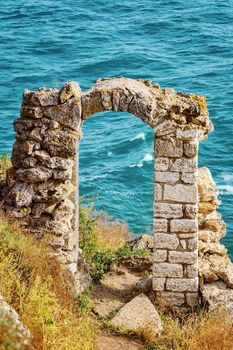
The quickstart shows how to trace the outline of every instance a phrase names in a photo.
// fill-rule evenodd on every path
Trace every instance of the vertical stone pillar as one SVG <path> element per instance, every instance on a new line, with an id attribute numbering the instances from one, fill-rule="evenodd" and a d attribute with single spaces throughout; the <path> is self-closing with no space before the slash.
<path id="1" fill-rule="evenodd" d="M 196 130 L 186 130 L 178 129 L 171 134 L 167 135 L 159 133 L 155 136 L 155 159 L 154 208 L 154 254 L 153 277 L 153 286 L 158 302 L 171 306 L 187 308 L 197 306 L 198 302 L 198 222 L 197 217 L 198 213 L 197 206 L 198 199 L 197 178 L 198 136 Z"/>
<path id="2" fill-rule="evenodd" d="M 65 266 L 73 273 L 77 272 L 78 249 L 78 216 L 77 193 L 78 184 L 77 159 L 77 150 L 81 132 L 80 128 L 81 118 L 81 91 L 77 83 L 72 82 L 64 85 L 61 91 L 54 89 L 41 89 L 35 92 L 25 91 L 22 105 L 20 118 L 15 121 L 14 126 L 16 133 L 16 140 L 13 147 L 12 160 L 13 168 L 9 171 L 7 179 L 8 184 L 3 195 L 4 200 L 1 204 L 8 215 L 19 218 L 23 226 L 38 237 L 53 247 L 55 255 L 59 257 Z"/>

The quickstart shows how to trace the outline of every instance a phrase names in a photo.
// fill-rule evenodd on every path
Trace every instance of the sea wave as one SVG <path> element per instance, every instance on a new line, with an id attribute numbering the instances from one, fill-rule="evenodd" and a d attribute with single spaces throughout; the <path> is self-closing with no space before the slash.
<path id="1" fill-rule="evenodd" d="M 139 139 L 145 140 L 145 133 L 140 133 L 138 134 L 129 140 L 132 141 Z"/>

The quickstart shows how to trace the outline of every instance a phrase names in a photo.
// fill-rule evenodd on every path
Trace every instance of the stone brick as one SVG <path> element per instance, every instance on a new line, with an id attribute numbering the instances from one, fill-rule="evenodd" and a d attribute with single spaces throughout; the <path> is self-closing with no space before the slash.
<path id="1" fill-rule="evenodd" d="M 171 183 L 180 181 L 179 180 L 179 173 L 171 172 L 155 172 L 155 181 L 158 182 Z"/>
<path id="2" fill-rule="evenodd" d="M 191 251 L 197 250 L 198 246 L 198 237 L 193 238 L 187 239 L 187 249 L 189 250 L 193 250 Z"/>
<path id="3" fill-rule="evenodd" d="M 197 159 L 195 158 L 190 159 L 181 157 L 175 160 L 171 167 L 171 171 L 180 172 L 185 172 L 192 173 L 196 171 L 197 169 Z"/>
<path id="4" fill-rule="evenodd" d="M 194 278 L 198 276 L 198 261 L 196 261 L 196 263 L 189 265 L 186 266 L 185 275 L 188 278 Z"/>
<path id="5" fill-rule="evenodd" d="M 197 236 L 197 232 L 193 233 L 179 233 L 178 235 L 179 239 L 182 239 L 193 238 Z"/>
<path id="6" fill-rule="evenodd" d="M 180 306 L 185 303 L 185 297 L 184 293 L 180 293 L 164 291 L 165 292 L 162 292 L 156 293 L 156 297 L 158 301 L 161 305 L 170 306 Z"/>
<path id="7" fill-rule="evenodd" d="M 160 219 L 158 218 L 154 220 L 154 232 L 167 232 L 168 224 L 168 220 L 166 219 Z"/>
<path id="8" fill-rule="evenodd" d="M 173 251 L 169 251 L 168 260 L 169 262 L 173 263 L 177 263 L 194 264 L 198 259 L 198 253 L 196 252 L 191 252 Z"/>
<path id="9" fill-rule="evenodd" d="M 179 292 L 197 292 L 198 288 L 198 278 L 189 279 L 185 278 L 180 279 L 178 278 L 167 278 L 166 284 L 166 288 L 168 291 Z"/>
<path id="10" fill-rule="evenodd" d="M 184 183 L 191 184 L 197 183 L 198 179 L 197 181 L 197 172 L 192 173 L 188 173 L 184 172 L 181 175 L 181 179 Z"/>
<path id="11" fill-rule="evenodd" d="M 168 137 L 165 139 L 156 139 L 155 142 L 155 152 L 156 156 L 163 157 L 181 157 L 183 154 L 183 142 L 174 138 Z"/>
<path id="12" fill-rule="evenodd" d="M 199 302 L 199 296 L 197 292 L 193 292 L 195 293 L 187 293 L 186 296 L 186 301 L 189 306 L 192 307 L 198 306 Z"/>
<path id="13" fill-rule="evenodd" d="M 153 278 L 153 290 L 158 291 L 164 291 L 165 287 L 165 283 L 166 279 L 164 278 Z"/>
<path id="14" fill-rule="evenodd" d="M 175 277 L 179 278 L 183 277 L 183 269 L 181 264 L 162 263 L 155 263 L 153 269 L 153 276 L 156 277 Z"/>
<path id="15" fill-rule="evenodd" d="M 179 244 L 179 240 L 177 237 L 177 235 L 164 233 L 156 233 L 154 237 L 154 247 L 158 249 L 175 249 L 177 248 Z"/>
<path id="16" fill-rule="evenodd" d="M 189 143 L 184 143 L 184 155 L 186 155 L 188 157 L 192 158 L 196 156 L 198 152 L 198 143 L 196 142 L 187 142 Z"/>
<path id="17" fill-rule="evenodd" d="M 154 185 L 154 200 L 158 201 L 162 199 L 162 186 L 160 184 L 156 183 Z"/>
<path id="18" fill-rule="evenodd" d="M 197 232 L 198 228 L 198 225 L 197 220 L 191 219 L 173 219 L 172 221 L 171 219 L 170 226 L 171 232 L 184 233 Z"/>
<path id="19" fill-rule="evenodd" d="M 193 140 L 198 139 L 199 135 L 199 132 L 195 129 L 189 129 L 185 130 L 178 128 L 176 131 L 176 136 L 177 138 L 185 141 L 188 140 Z"/>
<path id="20" fill-rule="evenodd" d="M 161 203 L 155 203 L 154 209 L 155 215 L 155 217 L 160 218 L 179 218 L 183 217 L 183 208 L 181 204 L 177 204 Z"/>
<path id="21" fill-rule="evenodd" d="M 164 189 L 164 194 L 163 196 L 164 200 L 169 200 L 177 202 L 186 203 L 195 203 L 197 200 L 197 186 L 193 185 L 189 185 L 177 184 L 171 185 L 165 184 Z"/>
<path id="22" fill-rule="evenodd" d="M 164 136 L 175 132 L 176 128 L 176 125 L 174 121 L 166 120 L 165 120 L 154 128 L 155 134 L 156 132 L 156 137 Z"/>
<path id="23" fill-rule="evenodd" d="M 153 256 L 154 263 L 155 262 L 165 262 L 167 259 L 167 254 L 168 256 L 167 250 L 154 249 Z"/>
<path id="24" fill-rule="evenodd" d="M 195 219 L 198 213 L 198 210 L 197 205 L 193 205 L 189 204 L 184 206 L 186 207 L 185 208 L 184 213 L 186 217 L 191 219 Z"/>
<path id="25" fill-rule="evenodd" d="M 168 170 L 170 162 L 169 158 L 163 157 L 156 157 L 154 163 L 155 172 L 156 170 L 159 171 L 164 171 Z"/>

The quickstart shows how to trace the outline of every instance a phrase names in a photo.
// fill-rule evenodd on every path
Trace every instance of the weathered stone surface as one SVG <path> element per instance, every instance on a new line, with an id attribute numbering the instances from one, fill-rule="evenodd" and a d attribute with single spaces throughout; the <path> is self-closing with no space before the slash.
<path id="1" fill-rule="evenodd" d="M 198 259 L 198 253 L 196 252 L 191 252 L 173 251 L 169 251 L 168 257 L 168 261 L 172 263 L 177 263 L 194 264 Z"/>
<path id="2" fill-rule="evenodd" d="M 155 210 L 155 217 L 160 218 L 181 218 L 183 215 L 183 208 L 181 204 L 177 204 L 161 203 L 155 203 L 154 212 Z"/>
<path id="3" fill-rule="evenodd" d="M 160 305 L 169 306 L 167 307 L 179 306 L 183 305 L 185 302 L 185 297 L 184 293 L 174 292 L 165 291 L 157 293 L 156 292 L 156 297 Z"/>
<path id="4" fill-rule="evenodd" d="M 166 219 L 162 219 L 156 218 L 154 221 L 154 232 L 167 232 L 168 224 L 168 220 Z"/>
<path id="5" fill-rule="evenodd" d="M 59 92 L 59 97 L 60 103 L 64 104 L 66 102 L 71 99 L 74 103 L 78 103 L 80 101 L 81 97 L 81 89 L 78 83 L 74 81 L 72 81 L 63 85 L 63 86 Z"/>
<path id="6" fill-rule="evenodd" d="M 31 204 L 33 197 L 35 193 L 31 184 L 20 183 L 16 183 L 10 191 L 5 199 L 8 204 L 15 205 L 18 207 L 27 207 Z"/>
<path id="7" fill-rule="evenodd" d="M 24 91 L 23 101 L 23 105 L 38 106 L 47 106 L 54 105 L 58 104 L 58 91 L 56 88 L 50 89 L 42 88 L 44 89 L 39 89 L 38 91 L 34 92 L 27 90 Z"/>
<path id="8" fill-rule="evenodd" d="M 187 293 L 186 294 L 186 301 L 189 306 L 192 307 L 198 306 L 199 302 L 199 294 L 197 292 L 191 293 L 193 292 L 189 293 L 191 292 Z"/>
<path id="9" fill-rule="evenodd" d="M 208 305 L 210 310 L 214 310 L 218 311 L 222 309 L 226 309 L 232 313 L 233 311 L 233 289 L 227 288 L 227 286 L 222 282 L 215 282 L 217 283 L 207 284 L 203 286 L 201 291 L 203 299 Z"/>
<path id="10" fill-rule="evenodd" d="M 129 246 L 134 250 L 139 249 L 148 249 L 152 250 L 153 248 L 153 237 L 149 235 L 145 234 L 141 236 L 128 242 Z"/>
<path id="11" fill-rule="evenodd" d="M 45 150 L 48 151 L 51 156 L 71 157 L 75 156 L 76 152 L 76 135 L 62 130 L 63 131 L 48 130 L 43 140 L 42 144 Z"/>
<path id="12" fill-rule="evenodd" d="M 197 224 L 197 220 L 191 219 L 172 219 L 170 223 L 171 232 L 182 233 L 197 232 L 198 227 Z"/>
<path id="13" fill-rule="evenodd" d="M 194 205 L 189 204 L 185 205 L 184 209 L 184 213 L 187 218 L 194 219 L 197 217 L 198 211 L 197 205 Z"/>
<path id="14" fill-rule="evenodd" d="M 183 172 L 192 173 L 196 171 L 197 167 L 197 159 L 195 158 L 191 159 L 183 158 L 179 158 L 175 160 L 171 167 L 171 171 L 179 172 Z"/>
<path id="15" fill-rule="evenodd" d="M 219 243 L 210 243 L 199 241 L 199 254 L 204 254 L 208 252 L 208 253 L 221 255 L 222 256 L 226 255 L 227 251 L 227 250 L 224 245 L 222 245 Z"/>
<path id="16" fill-rule="evenodd" d="M 34 168 L 24 169 L 19 169 L 16 171 L 16 175 L 21 181 L 29 183 L 41 182 L 46 181 L 50 178 L 52 177 L 52 171 L 49 169 L 44 167 L 40 167 L 38 166 Z"/>
<path id="17" fill-rule="evenodd" d="M 157 171 L 156 173 L 155 171 L 155 180 L 156 182 L 169 183 L 178 182 L 179 180 L 179 173 L 169 172 L 162 172 Z"/>
<path id="18" fill-rule="evenodd" d="M 176 134 L 176 136 L 177 138 L 185 141 L 190 140 L 195 140 L 199 138 L 199 135 L 197 130 L 193 129 L 177 129 Z"/>
<path id="19" fill-rule="evenodd" d="M 178 235 L 163 233 L 156 233 L 154 237 L 154 247 L 157 249 L 165 249 L 163 248 L 170 249 L 175 249 L 177 248 L 179 244 L 179 240 L 177 236 Z"/>
<path id="20" fill-rule="evenodd" d="M 184 172 L 181 175 L 181 180 L 185 183 L 189 184 L 193 184 L 197 182 L 197 172 L 192 173 L 188 173 Z"/>
<path id="21" fill-rule="evenodd" d="M 182 265 L 180 264 L 175 264 L 167 263 L 163 262 L 165 263 L 158 263 L 154 264 L 153 271 L 153 276 L 156 277 L 167 277 L 182 278 L 183 276 L 183 272 Z"/>
<path id="22" fill-rule="evenodd" d="M 206 202 L 210 201 L 217 196 L 219 192 L 218 191 L 209 169 L 207 167 L 203 167 L 198 169 L 198 190 L 201 202 Z"/>
<path id="23" fill-rule="evenodd" d="M 162 136 L 169 135 L 175 132 L 176 128 L 176 123 L 173 121 L 168 120 L 164 120 L 163 122 L 157 125 L 154 129 L 155 133 L 156 133 L 156 137 L 160 137 Z"/>
<path id="24" fill-rule="evenodd" d="M 162 197 L 163 190 L 161 185 L 157 183 L 155 183 L 154 186 L 154 199 L 155 201 L 159 201 L 163 198 Z"/>
<path id="25" fill-rule="evenodd" d="M 164 193 L 163 197 L 165 200 L 169 200 L 177 202 L 186 203 L 196 203 L 197 199 L 197 189 L 195 185 L 187 185 L 179 184 L 171 185 L 165 184 L 164 189 Z"/>
<path id="26" fill-rule="evenodd" d="M 156 170 L 159 171 L 167 171 L 169 167 L 170 163 L 169 159 L 166 157 L 156 157 L 154 163 L 155 172 Z"/>
<path id="27" fill-rule="evenodd" d="M 156 291 L 163 291 L 165 290 L 165 286 L 166 278 L 153 278 L 153 289 Z"/>
<path id="28" fill-rule="evenodd" d="M 195 263 L 190 265 L 187 265 L 185 269 L 185 276 L 188 278 L 194 278 L 198 276 L 198 260 L 196 259 Z"/>
<path id="29" fill-rule="evenodd" d="M 174 138 L 168 137 L 165 139 L 159 139 L 161 138 L 156 139 L 155 146 L 155 152 L 156 156 L 161 157 L 181 157 L 183 154 L 183 142 Z"/>
<path id="30" fill-rule="evenodd" d="M 7 318 L 11 320 L 11 323 L 13 328 L 11 331 L 9 328 L 9 334 L 10 334 L 12 330 L 12 333 L 14 337 L 16 336 L 20 338 L 21 340 L 19 346 L 22 347 L 28 348 L 30 347 L 31 335 L 28 329 L 23 325 L 17 312 L 8 304 L 6 302 L 1 294 L 0 295 L 0 309 L 1 321 L 3 322 Z M 2 344 L 4 350 L 5 346 L 8 347 L 7 342 L 6 342 L 4 346 L 4 340 Z M 9 338 L 9 345 L 11 344 Z"/>
<path id="31" fill-rule="evenodd" d="M 198 288 L 198 278 L 188 279 L 183 278 L 183 279 L 172 278 L 168 278 L 166 282 L 166 289 L 174 292 L 197 292 Z"/>
<path id="32" fill-rule="evenodd" d="M 190 142 L 188 143 L 184 143 L 184 155 L 188 157 L 192 158 L 196 156 L 197 156 L 198 150 L 198 143 L 196 142 Z"/>
<path id="33" fill-rule="evenodd" d="M 154 248 L 153 259 L 155 263 L 158 262 L 163 262 L 167 260 L 168 253 L 167 250 L 155 249 Z"/>
<path id="34" fill-rule="evenodd" d="M 139 331 L 143 329 L 147 329 L 151 331 L 155 337 L 161 334 L 163 330 L 162 322 L 158 313 L 151 302 L 144 294 L 140 294 L 133 299 L 122 308 L 111 321 L 112 324 L 117 327 L 122 328 L 133 331 Z"/>

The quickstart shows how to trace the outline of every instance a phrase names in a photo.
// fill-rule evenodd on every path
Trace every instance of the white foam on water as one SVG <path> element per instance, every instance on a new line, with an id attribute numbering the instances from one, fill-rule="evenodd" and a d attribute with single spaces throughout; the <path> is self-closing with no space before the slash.
<path id="1" fill-rule="evenodd" d="M 141 160 L 136 164 L 129 165 L 129 167 L 139 167 L 139 168 L 143 167 L 143 166 L 145 162 L 149 162 L 153 160 L 153 155 L 150 153 L 146 153 L 142 160 Z"/>
<path id="2" fill-rule="evenodd" d="M 145 133 L 140 133 L 138 134 L 134 137 L 129 140 L 132 141 L 139 139 L 145 140 Z"/>

